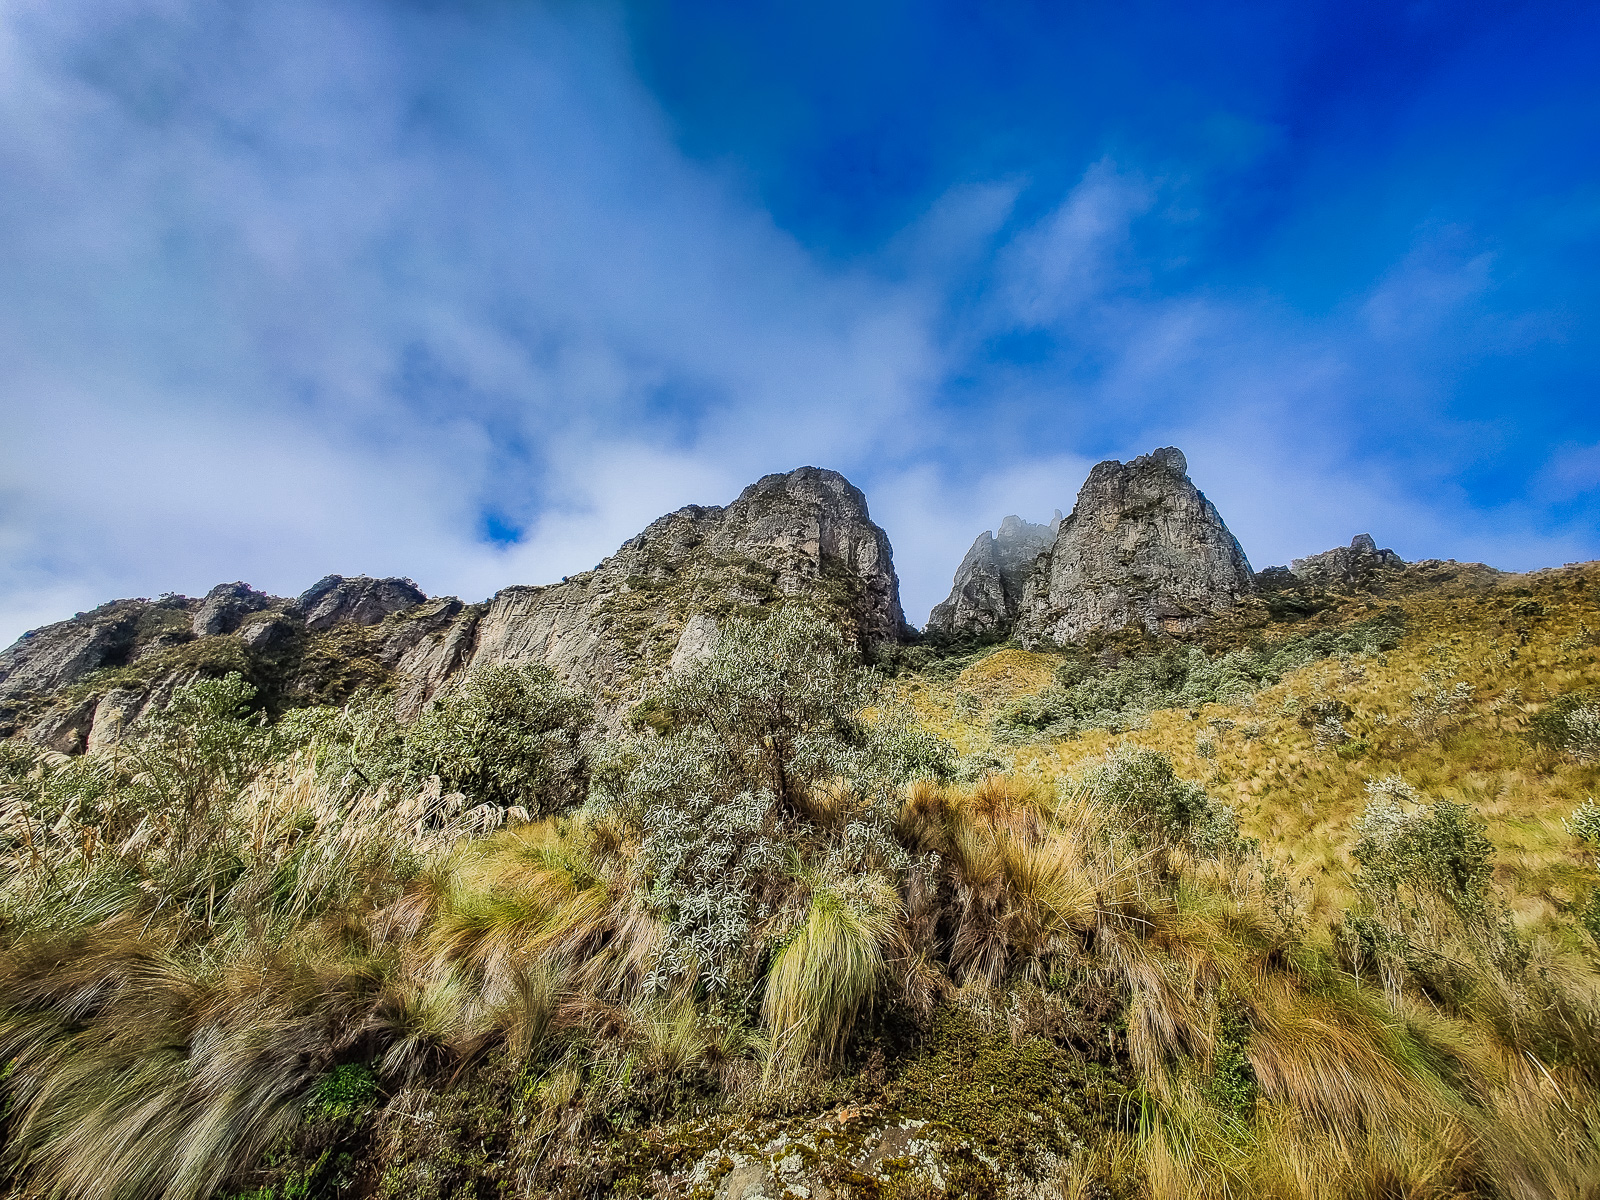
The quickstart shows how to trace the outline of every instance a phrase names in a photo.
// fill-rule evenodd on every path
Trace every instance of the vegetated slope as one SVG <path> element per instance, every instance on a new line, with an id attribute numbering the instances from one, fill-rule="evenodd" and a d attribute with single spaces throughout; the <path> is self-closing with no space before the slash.
<path id="1" fill-rule="evenodd" d="M 932 729 L 1001 768 L 1055 787 L 1118 744 L 1152 748 L 1169 756 L 1180 773 L 1236 809 L 1241 827 L 1315 887 L 1319 910 L 1329 914 L 1347 899 L 1353 824 L 1366 808 L 1369 784 L 1397 775 L 1424 795 L 1468 804 L 1483 820 L 1497 851 L 1497 876 L 1515 895 L 1520 922 L 1570 932 L 1564 919 L 1596 883 L 1592 860 L 1566 824 L 1572 812 L 1600 790 L 1596 755 L 1574 754 L 1563 721 L 1575 702 L 1600 701 L 1600 564 L 1587 564 L 1517 576 L 1461 564 L 1428 563 L 1406 569 L 1382 596 L 1319 594 L 1248 606 L 1182 646 L 1135 639 L 1102 643 L 1093 654 L 1033 653 L 1012 646 L 986 648 L 897 681 L 897 689 Z M 1064 691 L 1078 702 L 1078 719 L 1062 725 Z M 1197 649 L 1205 653 L 1210 668 L 1187 671 Z M 1252 646 L 1259 651 L 1230 666 L 1227 655 Z"/>
<path id="2" fill-rule="evenodd" d="M 1543 855 L 1568 862 L 1532 910 L 1517 889 L 1545 867 L 1514 864 L 1444 790 L 1484 774 L 1519 771 L 1553 814 L 1589 784 L 1592 570 L 1518 579 L 1421 567 L 1382 601 L 1296 595 L 1269 602 L 1319 619 L 1272 622 L 1267 600 L 1208 630 L 1209 650 L 1128 640 L 1120 663 L 1093 652 L 930 660 L 885 691 L 835 627 L 789 605 L 725 622 L 715 645 L 655 686 L 631 730 L 597 728 L 585 699 L 540 665 L 490 666 L 408 726 L 381 693 L 261 725 L 237 676 L 185 687 L 109 752 L 67 759 L 11 743 L 0 748 L 0 1127 L 11 1194 L 134 1197 L 809 1197 L 1588 1196 L 1600 1185 L 1600 1042 L 1591 936 L 1600 914 L 1579 901 L 1600 810 L 1574 808 L 1566 843 L 1542 826 Z M 1347 826 L 1302 810 L 1288 833 L 1269 824 L 1290 789 L 1348 808 Z M 1301 901 L 1298 870 L 1321 864 L 1319 909 Z M 1490 636 L 1506 651 L 1496 692 L 1485 687 Z M 1332 848 L 1308 859 L 1295 838 Z"/>

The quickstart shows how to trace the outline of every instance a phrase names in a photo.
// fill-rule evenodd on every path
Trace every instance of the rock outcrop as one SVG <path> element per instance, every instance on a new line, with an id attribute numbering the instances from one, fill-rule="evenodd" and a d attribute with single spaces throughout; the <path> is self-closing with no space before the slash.
<path id="1" fill-rule="evenodd" d="M 346 622 L 361 626 L 375 625 L 391 614 L 403 612 L 425 602 L 428 598 L 411 580 L 395 578 L 374 579 L 366 576 L 349 578 L 329 574 L 297 598 L 293 608 L 310 631 L 322 631 Z"/>
<path id="2" fill-rule="evenodd" d="M 274 598 L 256 590 L 242 582 L 217 584 L 207 593 L 193 619 L 192 632 L 197 636 L 204 636 L 231 633 L 238 629 L 246 617 L 269 607 L 274 603 Z"/>
<path id="3" fill-rule="evenodd" d="M 1289 567 L 1270 567 L 1256 576 L 1257 589 L 1270 592 L 1302 587 L 1320 588 L 1336 591 L 1381 591 L 1387 577 L 1404 570 L 1408 564 L 1391 549 L 1379 549 L 1370 534 L 1358 534 L 1347 547 L 1340 547 L 1293 561 Z"/>
<path id="4" fill-rule="evenodd" d="M 945 637 L 993 638 L 1005 636 L 1012 629 L 1020 609 L 1024 590 L 1037 558 L 1053 545 L 1062 519 L 1059 510 L 1050 524 L 1033 524 L 1014 515 L 1004 518 L 996 535 L 986 531 L 975 540 L 956 572 L 950 596 L 932 610 L 926 628 L 928 632 Z"/>
<path id="5" fill-rule="evenodd" d="M 1190 633 L 1253 592 L 1253 576 L 1244 553 L 1213 506 L 1188 478 L 1184 454 L 1169 446 L 1126 464 L 1110 460 L 1094 466 L 1050 551 L 1039 558 L 1026 587 L 1017 621 L 1017 637 L 1026 647 L 1077 642 L 1095 633 L 1134 627 L 1153 633 Z"/>
<path id="6" fill-rule="evenodd" d="M 0 655 L 0 700 L 36 693 L 50 693 L 69 685 L 102 668 L 127 664 L 138 648 L 140 629 L 153 605 L 147 601 L 124 600 L 111 602 L 76 617 L 28 632 Z M 190 620 L 186 608 L 180 608 L 178 624 L 186 628 Z"/>
<path id="7" fill-rule="evenodd" d="M 398 664 L 402 711 L 420 706 L 456 672 L 487 664 L 538 660 L 562 677 L 595 693 L 608 711 L 637 697 L 642 683 L 703 652 L 720 619 L 786 599 L 803 599 L 827 613 L 860 644 L 902 640 L 907 633 L 887 534 L 871 521 L 863 494 L 835 471 L 805 467 L 760 479 L 726 507 L 688 506 L 657 520 L 595 568 L 552 585 L 510 587 L 496 594 L 484 609 L 419 641 Z"/>
<path id="8" fill-rule="evenodd" d="M 641 684 L 708 652 L 722 619 L 788 599 L 803 599 L 831 617 L 860 644 L 900 640 L 907 634 L 888 537 L 871 521 L 863 494 L 836 472 L 808 467 L 760 479 L 726 507 L 690 506 L 661 518 L 592 570 L 551 585 L 508 587 L 482 605 L 447 597 L 430 600 L 409 579 L 327 576 L 293 601 L 266 595 L 243 583 L 220 584 L 199 601 L 179 596 L 119 601 L 26 635 L 0 656 L 0 736 L 19 736 L 68 752 L 111 745 L 149 707 L 192 678 L 237 670 L 251 680 L 272 710 L 308 703 L 341 703 L 359 686 L 393 685 L 398 711 L 409 717 L 461 673 L 484 664 L 538 661 L 596 697 L 603 714 L 613 715 L 638 696 Z"/>

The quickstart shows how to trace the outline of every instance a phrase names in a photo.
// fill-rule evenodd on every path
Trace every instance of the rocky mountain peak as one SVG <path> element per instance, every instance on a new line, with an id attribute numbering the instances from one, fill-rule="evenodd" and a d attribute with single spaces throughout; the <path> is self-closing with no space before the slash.
<path id="1" fill-rule="evenodd" d="M 1126 463 L 1105 460 L 1093 468 L 1049 552 L 1039 558 L 1027 584 L 1016 626 L 1024 645 L 1061 644 L 1082 640 L 1091 633 L 1137 627 L 1150 632 L 1190 633 L 1253 591 L 1253 577 L 1244 553 L 1215 508 L 1188 478 L 1186 457 L 1176 447 L 1165 447 Z"/>
<path id="2" fill-rule="evenodd" d="M 1037 558 L 1053 544 L 1062 517 L 1058 509 L 1049 524 L 1034 524 L 1012 514 L 1003 519 L 997 533 L 980 533 L 958 568 L 949 597 L 932 610 L 927 627 L 930 632 L 945 636 L 985 637 L 1004 636 L 1015 623 L 1025 586 Z"/>
<path id="3" fill-rule="evenodd" d="M 413 711 L 457 673 L 484 664 L 535 660 L 599 696 L 603 709 L 637 698 L 639 685 L 707 652 L 722 618 L 790 599 L 802 599 L 828 613 L 859 642 L 898 641 L 907 634 L 888 536 L 871 520 L 864 495 L 839 473 L 812 466 L 761 478 L 727 506 L 687 506 L 656 520 L 592 570 L 548 586 L 508 588 L 494 596 L 483 613 L 465 612 L 459 621 L 420 640 L 398 663 L 401 711 Z"/>

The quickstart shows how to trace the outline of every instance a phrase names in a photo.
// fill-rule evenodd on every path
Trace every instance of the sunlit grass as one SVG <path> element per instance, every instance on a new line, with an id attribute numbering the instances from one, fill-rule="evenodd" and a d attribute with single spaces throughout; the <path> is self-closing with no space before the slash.
<path id="1" fill-rule="evenodd" d="M 1524 576 L 1506 576 L 1486 592 L 1429 590 L 1392 598 L 1406 614 L 1407 634 L 1401 646 L 1376 657 L 1314 662 L 1241 703 L 1152 712 L 1145 727 L 1117 734 L 1094 730 L 1056 743 L 1011 745 L 996 737 L 990 723 L 1004 705 L 1047 688 L 1054 656 L 1003 648 L 949 680 L 921 679 L 901 683 L 901 693 L 923 720 L 967 751 L 991 753 L 1024 776 L 1059 786 L 1121 741 L 1169 754 L 1180 773 L 1236 807 L 1244 830 L 1311 882 L 1315 911 L 1328 916 L 1345 905 L 1350 826 L 1366 805 L 1366 782 L 1396 773 L 1431 797 L 1455 799 L 1476 808 L 1497 848 L 1500 880 L 1514 896 L 1519 921 L 1566 936 L 1559 916 L 1598 882 L 1591 857 L 1576 846 L 1561 822 L 1588 796 L 1600 794 L 1600 767 L 1528 743 L 1527 720 L 1560 693 L 1600 686 L 1600 636 L 1583 633 L 1600 628 L 1600 568 L 1590 565 Z M 1473 695 L 1460 720 L 1438 737 L 1421 736 L 1406 726 L 1416 693 L 1437 676 L 1467 682 Z M 1315 732 L 1300 716 L 1311 703 L 1329 698 L 1347 703 L 1355 713 L 1345 723 L 1360 752 L 1317 747 Z M 1529 598 L 1545 607 L 1542 617 L 1513 618 L 1511 607 Z M 1266 628 L 1271 637 L 1325 626 L 1321 622 Z M 1209 733 L 1215 744 L 1214 758 L 1202 755 L 1196 740 Z M 1371 612 L 1354 605 L 1336 619 L 1366 619 Z"/>

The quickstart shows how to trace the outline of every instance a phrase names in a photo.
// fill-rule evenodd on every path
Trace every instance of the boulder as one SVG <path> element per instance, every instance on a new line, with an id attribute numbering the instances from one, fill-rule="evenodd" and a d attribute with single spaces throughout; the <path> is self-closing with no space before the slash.
<path id="1" fill-rule="evenodd" d="M 1025 589 L 1017 622 L 1017 637 L 1029 648 L 1081 641 L 1093 633 L 1139 628 L 1151 633 L 1192 633 L 1254 591 L 1253 577 L 1246 557 L 1213 505 L 1189 480 L 1185 456 L 1170 446 L 1125 463 L 1109 460 L 1094 467 L 1049 552 L 1039 557 Z"/>

